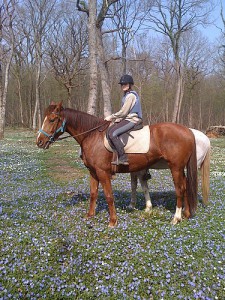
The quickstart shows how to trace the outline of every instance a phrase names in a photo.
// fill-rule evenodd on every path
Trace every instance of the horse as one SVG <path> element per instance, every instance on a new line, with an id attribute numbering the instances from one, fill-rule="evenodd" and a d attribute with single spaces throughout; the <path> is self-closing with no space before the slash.
<path id="1" fill-rule="evenodd" d="M 202 132 L 198 130 L 190 128 L 192 131 L 195 137 L 196 144 L 197 166 L 200 171 L 201 175 L 202 199 L 203 205 L 208 205 L 209 191 L 210 159 L 210 152 L 211 146 L 209 138 Z M 147 181 L 149 176 L 148 173 L 148 169 L 145 169 L 138 172 L 134 172 L 130 174 L 131 178 L 131 200 L 128 208 L 132 210 L 135 209 L 137 198 L 137 183 L 139 179 L 139 181 L 143 190 L 146 204 L 145 212 L 150 213 L 152 212 L 152 204 L 151 199 L 149 193 L 148 183 Z M 156 164 L 149 169 L 170 169 L 165 161 L 164 166 L 159 166 Z"/>
<path id="2" fill-rule="evenodd" d="M 50 145 L 60 137 L 65 131 L 74 138 L 81 147 L 83 161 L 90 173 L 90 200 L 89 209 L 87 213 L 87 219 L 95 216 L 96 203 L 98 194 L 99 183 L 101 183 L 108 206 L 109 210 L 109 227 L 115 227 L 118 221 L 115 207 L 111 181 L 113 173 L 111 163 L 113 155 L 104 145 L 104 138 L 110 122 L 78 110 L 67 108 L 63 108 L 62 102 L 58 103 L 52 102 L 46 109 L 43 123 L 36 139 L 36 143 L 39 148 L 48 149 Z M 184 206 L 183 214 L 186 218 L 190 218 L 195 214 L 197 206 L 197 164 L 195 139 L 191 130 L 185 126 L 173 123 L 157 123 L 149 126 L 150 138 L 150 145 L 147 153 L 128 153 L 129 166 L 118 165 L 118 173 L 127 173 L 136 172 L 154 166 L 155 163 L 165 160 L 170 168 L 175 188 L 176 198 L 176 211 L 171 224 L 176 224 L 181 221 L 181 217 L 182 207 Z M 187 171 L 185 175 L 185 167 Z"/>

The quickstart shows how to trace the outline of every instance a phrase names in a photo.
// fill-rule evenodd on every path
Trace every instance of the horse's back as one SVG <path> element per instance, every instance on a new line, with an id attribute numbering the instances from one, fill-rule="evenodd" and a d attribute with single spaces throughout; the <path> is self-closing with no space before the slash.
<path id="1" fill-rule="evenodd" d="M 174 138 L 172 139 L 179 137 L 182 141 L 183 137 L 180 135 L 182 134 L 186 134 L 184 135 L 190 136 L 190 129 L 187 127 L 181 124 L 174 123 L 168 122 L 161 122 L 163 123 L 158 123 L 151 125 L 150 124 L 150 129 L 151 133 L 156 133 L 161 135 L 159 136 L 170 136 L 170 137 L 174 136 Z"/>
<path id="2" fill-rule="evenodd" d="M 150 126 L 150 134 L 152 145 L 155 145 L 161 148 L 162 152 L 164 150 L 175 151 L 174 154 L 179 151 L 184 151 L 189 149 L 185 149 L 185 147 L 192 148 L 192 146 L 194 142 L 194 136 L 190 130 L 189 128 L 180 124 L 172 123 L 168 123 L 164 122 L 166 123 L 160 123 L 154 124 Z"/>

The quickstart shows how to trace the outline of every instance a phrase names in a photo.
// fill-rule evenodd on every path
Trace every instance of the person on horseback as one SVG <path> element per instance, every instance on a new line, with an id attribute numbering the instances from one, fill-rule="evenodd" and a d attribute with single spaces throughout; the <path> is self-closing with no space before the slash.
<path id="1" fill-rule="evenodd" d="M 134 81 L 132 76 L 126 74 L 121 77 L 119 83 L 124 94 L 122 98 L 122 105 L 121 109 L 117 112 L 111 115 L 106 117 L 105 120 L 113 122 L 113 125 L 111 125 L 108 132 L 108 136 L 110 140 L 116 149 L 118 156 L 118 161 L 113 161 L 112 164 L 129 165 L 127 156 L 124 151 L 124 146 L 119 137 L 122 134 L 134 128 L 136 124 L 140 124 L 142 121 L 142 110 L 140 100 L 137 92 L 133 90 Z"/>

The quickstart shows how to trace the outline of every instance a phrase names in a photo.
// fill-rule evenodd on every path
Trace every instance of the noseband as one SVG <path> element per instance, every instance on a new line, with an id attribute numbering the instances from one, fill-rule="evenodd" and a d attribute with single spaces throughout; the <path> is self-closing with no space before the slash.
<path id="1" fill-rule="evenodd" d="M 55 131 L 52 135 L 50 134 L 49 134 L 43 130 L 41 129 L 40 128 L 39 133 L 43 133 L 45 136 L 49 137 L 49 141 L 47 142 L 51 143 L 55 142 L 55 138 L 56 134 L 60 132 L 64 133 L 65 132 L 66 120 L 67 119 L 64 119 L 61 126 L 57 129 Z M 59 118 L 58 121 L 59 123 Z M 58 126 L 58 123 L 57 124 Z"/>

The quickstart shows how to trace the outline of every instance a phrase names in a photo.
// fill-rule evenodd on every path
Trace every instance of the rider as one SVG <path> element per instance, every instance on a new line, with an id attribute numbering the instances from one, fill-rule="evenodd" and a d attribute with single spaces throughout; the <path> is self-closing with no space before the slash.
<path id="1" fill-rule="evenodd" d="M 115 147 L 117 151 L 118 155 L 118 162 L 116 161 L 112 162 L 112 164 L 116 164 L 129 165 L 127 156 L 124 151 L 124 146 L 119 137 L 123 133 L 128 131 L 134 127 L 138 123 L 142 123 L 142 112 L 140 100 L 138 94 L 133 89 L 134 82 L 132 76 L 128 75 L 123 75 L 120 80 L 119 84 L 121 85 L 121 88 L 124 93 L 122 100 L 122 105 L 121 109 L 117 112 L 105 118 L 105 120 L 109 121 L 113 121 L 114 124 L 109 128 L 108 135 L 109 138 Z"/>

